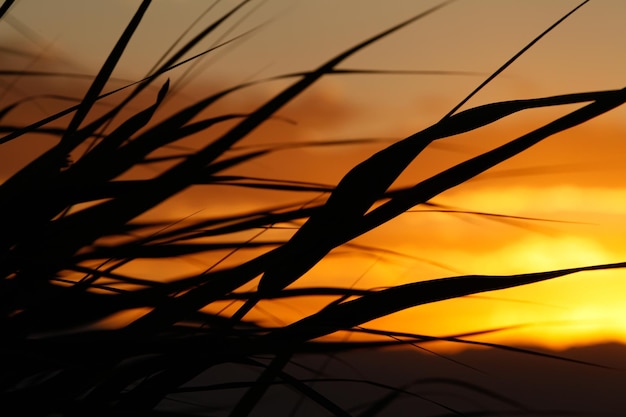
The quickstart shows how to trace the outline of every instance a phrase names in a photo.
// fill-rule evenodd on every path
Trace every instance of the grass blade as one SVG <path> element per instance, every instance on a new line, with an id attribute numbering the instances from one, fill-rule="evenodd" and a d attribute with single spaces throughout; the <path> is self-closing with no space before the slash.
<path id="1" fill-rule="evenodd" d="M 485 86 L 499 75 L 515 61 L 526 52 L 542 38 L 554 29 L 584 5 L 589 2 L 589 0 L 585 0 L 554 23 L 525 46 L 499 68 L 464 99 L 453 108 L 444 118 L 444 120 L 455 113 L 468 101 L 476 94 L 485 87 Z"/>
<path id="2" fill-rule="evenodd" d="M 406 284 L 362 296 L 357 299 L 332 306 L 283 328 L 276 330 L 265 337 L 264 343 L 274 344 L 278 342 L 280 346 L 300 343 L 333 333 L 339 330 L 349 329 L 370 321 L 411 307 L 483 292 L 509 288 L 557 278 L 580 272 L 613 269 L 626 268 L 626 262 L 615 263 L 564 269 L 535 273 L 497 276 L 475 275 L 446 278 Z"/>
<path id="3" fill-rule="evenodd" d="M 0 6 L 0 19 L 7 13 L 10 8 L 14 3 L 14 0 L 4 0 L 2 6 Z"/>
<path id="4" fill-rule="evenodd" d="M 109 80 L 114 70 L 129 42 L 140 23 L 152 0 L 143 0 L 132 19 L 127 26 L 103 65 L 77 109 L 76 113 L 67 128 L 66 135 L 61 139 L 61 144 L 76 141 L 73 137 L 81 124 L 98 98 L 104 87 Z"/>

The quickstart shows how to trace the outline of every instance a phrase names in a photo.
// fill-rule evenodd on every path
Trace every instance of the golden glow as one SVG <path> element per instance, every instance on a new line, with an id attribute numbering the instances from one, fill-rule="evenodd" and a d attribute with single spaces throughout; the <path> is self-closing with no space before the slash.
<path id="1" fill-rule="evenodd" d="M 626 252 L 620 243 L 626 227 L 620 212 L 626 189 L 582 188 L 560 185 L 543 188 L 492 189 L 488 188 L 456 193 L 445 200 L 457 207 L 518 216 L 568 220 L 569 224 L 515 219 L 503 223 L 482 215 L 411 212 L 358 241 L 370 247 L 385 248 L 408 256 L 377 252 L 339 251 L 303 277 L 297 287 L 349 285 L 355 288 L 385 287 L 419 280 L 466 274 L 507 275 L 622 261 Z M 369 323 L 364 326 L 440 337 L 511 326 L 511 329 L 468 339 L 502 343 L 539 344 L 556 350 L 571 346 L 612 341 L 626 342 L 626 304 L 622 301 L 626 288 L 626 270 L 581 273 L 537 284 L 421 306 Z M 267 301 L 255 318 L 278 324 L 275 317 L 280 317 L 283 324 L 313 312 L 332 298 L 300 298 L 293 301 Z M 446 344 L 438 348 L 449 351 L 465 346 Z M 582 201 L 594 201 L 593 207 L 584 207 Z M 538 205 L 529 201 L 541 201 Z"/>

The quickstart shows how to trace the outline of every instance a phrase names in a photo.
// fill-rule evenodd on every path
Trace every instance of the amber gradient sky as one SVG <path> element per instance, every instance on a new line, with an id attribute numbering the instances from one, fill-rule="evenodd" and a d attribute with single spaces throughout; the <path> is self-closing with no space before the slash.
<path id="1" fill-rule="evenodd" d="M 411 212 L 358 241 L 363 244 L 391 249 L 409 256 L 358 254 L 342 250 L 305 277 L 302 285 L 349 285 L 375 287 L 458 274 L 527 272 L 626 260 L 626 218 L 625 107 L 569 132 L 558 135 L 490 173 L 440 196 L 436 201 L 469 210 L 564 221 L 525 221 L 471 215 Z M 343 68 L 467 71 L 475 75 L 360 75 L 329 77 L 280 114 L 298 121 L 298 126 L 276 123 L 259 132 L 258 141 L 272 142 L 285 137 L 298 141 L 362 137 L 402 138 L 436 121 L 527 42 L 580 2 L 568 0 L 459 0 L 350 58 Z M 182 103 L 234 83 L 312 68 L 355 43 L 440 2 L 426 1 L 315 0 L 311 1 L 268 0 L 252 2 L 227 38 L 265 22 L 258 31 L 200 64 L 187 84 L 175 84 Z M 613 340 L 626 343 L 626 271 L 575 275 L 550 282 L 412 309 L 369 325 L 441 336 L 458 332 L 521 324 L 529 326 L 488 336 L 484 340 L 542 344 L 557 348 Z M 496 79 L 466 106 L 495 101 L 585 91 L 622 88 L 626 80 L 626 55 L 624 51 L 626 2 L 621 0 L 592 0 Z M 0 29 L 0 43 L 33 54 L 29 56 L 10 55 L 2 66 L 95 73 L 140 2 L 127 0 L 59 0 L 53 1 L 18 0 Z M 132 80 L 145 74 L 168 45 L 208 7 L 206 0 L 158 0 L 152 5 L 115 76 Z M 569 109 L 522 114 L 475 133 L 444 141 L 420 157 L 402 181 L 413 181 L 540 125 Z M 337 181 L 348 168 L 384 145 L 378 145 L 282 152 L 247 167 L 249 174 L 325 182 Z M 200 210 L 243 211 L 263 195 L 224 189 L 222 206 L 208 208 L 189 195 L 168 208 L 173 218 Z M 36 88 L 80 92 L 87 84 L 79 82 L 19 80 L 14 84 L 1 100 L 5 101 Z M 312 307 L 303 299 L 296 307 L 273 301 L 263 308 L 287 322 Z M 247 107 L 280 85 L 271 83 L 231 99 L 226 106 Z M 29 156 L 15 146 L 12 165 L 1 168 L 3 177 Z M 236 2 L 223 1 L 208 16 L 214 16 Z M 41 117 L 47 110 L 41 106 L 32 108 L 30 117 Z M 175 71 L 171 79 L 179 80 L 183 71 Z M 189 262 L 175 268 L 194 268 Z M 205 16 L 197 28 L 211 20 Z"/>

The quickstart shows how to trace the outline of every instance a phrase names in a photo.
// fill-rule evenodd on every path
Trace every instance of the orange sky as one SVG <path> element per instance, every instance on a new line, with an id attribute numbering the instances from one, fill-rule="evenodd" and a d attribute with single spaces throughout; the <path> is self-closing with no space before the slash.
<path id="1" fill-rule="evenodd" d="M 558 222 L 510 220 L 465 214 L 410 212 L 355 242 L 385 248 L 408 255 L 377 255 L 342 248 L 303 278 L 301 285 L 354 285 L 359 288 L 380 287 L 424 279 L 463 274 L 508 274 L 626 260 L 626 249 L 622 242 L 626 224 L 622 214 L 626 205 L 623 158 L 626 108 L 622 108 L 569 132 L 557 135 L 504 165 L 439 197 L 434 201 L 461 209 L 562 221 Z M 299 123 L 294 125 L 277 120 L 267 124 L 244 145 L 366 137 L 400 139 L 435 122 L 487 76 L 545 28 L 576 5 L 576 1 L 459 0 L 349 59 L 342 68 L 467 71 L 477 75 L 357 75 L 328 77 L 279 114 Z M 524 329 L 480 337 L 485 340 L 542 344 L 559 347 L 610 340 L 626 341 L 625 271 L 576 275 L 541 284 L 415 308 L 369 325 L 438 336 L 509 325 L 528 324 Z M 431 1 L 366 2 L 356 1 L 274 2 L 258 3 L 228 37 L 272 19 L 259 31 L 211 59 L 192 82 L 177 93 L 171 108 L 230 84 L 312 68 L 360 40 L 440 2 Z M 626 39 L 626 2 L 619 0 L 592 1 L 522 57 L 466 106 L 494 101 L 623 87 L 626 64 L 622 39 Z M 0 29 L 0 43 L 34 53 L 32 57 L 10 56 L 10 68 L 49 69 L 94 73 L 140 2 L 123 0 L 102 2 L 21 0 L 16 3 L 11 16 Z M 369 145 L 284 150 L 251 162 L 240 174 L 334 183 L 355 164 L 390 142 L 380 142 Z M 419 157 L 402 180 L 413 182 L 543 124 L 568 109 L 530 111 L 469 134 L 443 141 Z M 156 1 L 115 76 L 130 80 L 146 73 L 164 48 L 207 7 L 202 0 Z M 248 192 L 224 187 L 219 194 L 221 203 L 210 205 L 193 189 L 161 210 L 175 220 L 203 209 L 202 215 L 249 210 L 250 205 L 272 205 L 279 199 L 302 201 L 302 196 Z M 1 100 L 7 102 L 38 89 L 78 93 L 89 84 L 78 81 L 37 81 L 20 79 Z M 130 266 L 145 273 L 200 272 L 212 263 L 210 258 Z M 272 83 L 247 90 L 222 104 L 222 109 L 240 109 L 256 105 L 285 83 Z M 316 306 L 304 299 L 295 307 L 276 300 L 260 306 L 286 322 Z M 21 147 L 11 143 L 2 151 L 15 156 L 3 168 L 3 176 L 29 158 Z M 40 118 L 54 105 L 46 103 L 25 110 L 29 117 Z M 183 74 L 179 69 L 170 76 L 175 80 Z"/>

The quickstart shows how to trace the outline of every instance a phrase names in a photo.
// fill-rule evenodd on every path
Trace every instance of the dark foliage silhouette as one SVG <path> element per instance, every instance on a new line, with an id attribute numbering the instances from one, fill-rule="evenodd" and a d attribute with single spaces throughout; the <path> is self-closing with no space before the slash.
<path id="1" fill-rule="evenodd" d="M 626 262 L 505 276 L 476 275 L 447 277 L 378 289 L 291 287 L 331 252 L 419 205 L 433 205 L 430 199 L 473 178 L 559 132 L 584 123 L 625 103 L 626 89 L 584 92 L 487 104 L 460 111 L 462 105 L 526 51 L 587 2 L 583 2 L 524 47 L 436 124 L 382 149 L 355 166 L 335 186 L 237 175 L 237 168 L 277 150 L 270 147 L 261 149 L 237 148 L 259 126 L 278 117 L 277 112 L 323 78 L 334 73 L 345 77 L 368 70 L 339 68 L 347 58 L 407 26 L 419 23 L 452 2 L 442 3 L 365 40 L 307 72 L 244 83 L 209 96 L 157 120 L 170 93 L 169 71 L 194 62 L 254 33 L 236 36 L 190 59 L 186 54 L 202 41 L 246 12 L 254 1 L 243 0 L 161 61 L 146 78 L 109 91 L 109 81 L 151 2 L 143 0 L 80 102 L 31 124 L 17 127 L 3 123 L 1 145 L 42 134 L 57 137 L 55 144 L 12 175 L 0 186 L 0 255 L 3 344 L 0 409 L 14 416 L 132 416 L 250 415 L 270 389 L 283 384 L 330 415 L 383 416 L 388 405 L 404 395 L 435 404 L 444 415 L 476 415 L 429 400 L 413 387 L 384 387 L 387 393 L 357 412 L 350 410 L 316 389 L 315 382 L 294 376 L 287 368 L 301 352 L 322 355 L 353 349 L 424 343 L 435 340 L 472 344 L 459 335 L 443 338 L 408 333 L 382 332 L 380 342 L 328 342 L 323 337 L 338 332 L 377 333 L 360 326 L 367 322 L 412 307 L 477 293 L 524 285 L 585 271 L 625 267 Z M 392 187 L 396 180 L 433 142 L 478 129 L 521 111 L 572 104 L 581 106 L 527 134 L 407 187 Z M 253 208 L 244 213 L 180 221 L 146 221 L 140 217 L 192 186 L 218 187 L 226 185 L 276 192 L 324 194 L 323 200 Z M 298 296 L 330 296 L 331 300 L 314 313 L 281 327 L 264 326 L 247 318 L 263 299 L 298 300 Z M 140 260 L 167 260 L 201 253 L 215 260 L 215 265 L 203 272 L 166 281 L 119 271 Z M 253 111 L 205 117 L 205 111 L 233 93 L 280 78 L 292 83 Z M 164 401 L 190 391 L 199 395 L 236 389 L 239 395 L 230 406 L 163 408 Z M 255 370 L 256 377 L 209 386 L 192 383 L 227 364 Z M 209 137 L 201 147 L 185 153 L 167 152 L 180 141 L 212 128 L 225 126 L 222 133 Z M 256 240 L 256 235 L 279 224 L 289 224 L 297 229 L 288 239 Z M 97 326 L 103 319 L 140 309 L 144 313 L 114 329 Z M 126 177 L 133 169 L 157 162 L 169 163 L 150 178 Z M 510 408 L 526 414 L 524 406 L 472 385 L 474 392 L 500 399 Z M 231 302 L 240 307 L 234 314 L 215 313 L 205 307 Z M 486 346 L 563 360 L 567 359 L 513 347 L 482 343 Z M 238 251 L 253 254 L 238 263 L 222 265 L 219 261 Z M 0 123 L 23 104 L 18 102 L 1 105 Z M 0 75 L 59 76 L 2 68 Z M 130 104 L 137 97 L 151 97 L 152 103 L 138 110 Z M 96 106 L 107 98 L 119 100 L 104 112 Z M 0 8 L 0 18 L 11 13 L 12 2 L 6 0 Z M 442 381 L 453 386 L 463 381 Z"/>

